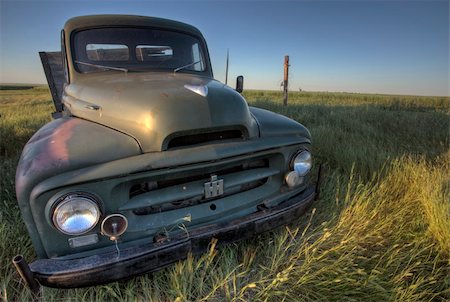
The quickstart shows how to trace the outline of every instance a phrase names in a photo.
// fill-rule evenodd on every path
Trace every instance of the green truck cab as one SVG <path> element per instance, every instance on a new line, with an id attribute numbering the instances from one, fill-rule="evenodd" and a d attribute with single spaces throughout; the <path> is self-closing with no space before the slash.
<path id="1" fill-rule="evenodd" d="M 310 133 L 304 126 L 281 115 L 249 106 L 241 95 L 243 79 L 239 76 L 236 90 L 214 80 L 206 42 L 198 29 L 184 23 L 152 17 L 113 15 L 80 16 L 68 20 L 62 31 L 62 50 L 56 53 L 40 53 L 55 105 L 54 119 L 37 131 L 25 146 L 17 168 L 16 189 L 19 206 L 38 258 L 29 265 L 18 255 L 14 261 L 24 279 L 33 287 L 37 281 L 44 286 L 68 288 L 96 285 L 154 271 L 186 257 L 188 253 L 198 254 L 204 251 L 213 238 L 225 243 L 255 235 L 297 219 L 314 200 L 315 190 L 309 179 L 312 164 Z"/>

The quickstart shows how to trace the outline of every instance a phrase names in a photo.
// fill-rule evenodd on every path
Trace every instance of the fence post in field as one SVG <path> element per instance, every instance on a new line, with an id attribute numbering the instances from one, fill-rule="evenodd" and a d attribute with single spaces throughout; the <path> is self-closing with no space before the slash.
<path id="1" fill-rule="evenodd" d="M 283 104 L 285 106 L 287 106 L 288 98 L 288 81 L 289 63 L 289 57 L 290 56 L 286 55 L 284 61 L 284 74 L 283 89 L 284 93 Z"/>

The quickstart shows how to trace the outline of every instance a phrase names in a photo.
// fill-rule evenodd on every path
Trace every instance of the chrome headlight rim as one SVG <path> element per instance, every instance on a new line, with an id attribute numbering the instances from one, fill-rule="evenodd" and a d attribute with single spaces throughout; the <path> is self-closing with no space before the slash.
<path id="1" fill-rule="evenodd" d="M 76 236 L 83 235 L 93 230 L 99 223 L 103 215 L 102 216 L 103 211 L 100 200 L 96 195 L 87 192 L 79 191 L 71 191 L 60 196 L 53 204 L 52 209 L 50 212 L 52 224 L 55 229 L 63 234 L 71 236 Z M 96 207 L 97 215 L 95 220 L 90 227 L 82 231 L 78 232 L 68 232 L 63 229 L 58 225 L 57 221 L 57 217 L 56 212 L 60 209 L 65 205 L 70 202 L 74 202 L 73 198 L 78 198 L 83 199 L 87 201 Z"/>
<path id="2" fill-rule="evenodd" d="M 289 165 L 290 170 L 296 172 L 300 177 L 304 177 L 305 176 L 311 171 L 313 164 L 312 158 L 312 154 L 307 148 L 299 150 L 291 157 L 290 166 Z M 308 154 L 309 158 L 309 166 L 306 171 L 302 173 L 298 173 L 295 168 L 295 162 L 298 157 L 302 155 L 303 154 Z"/>

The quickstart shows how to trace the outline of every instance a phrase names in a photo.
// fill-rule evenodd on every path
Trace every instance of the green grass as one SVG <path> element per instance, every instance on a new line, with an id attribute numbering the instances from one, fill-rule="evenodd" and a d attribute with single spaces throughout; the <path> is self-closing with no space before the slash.
<path id="1" fill-rule="evenodd" d="M 38 84 L 18 84 L 10 83 L 4 84 L 6 83 L 0 83 L 0 90 L 26 90 L 36 88 L 43 88 L 47 86 L 48 85 Z"/>
<path id="2" fill-rule="evenodd" d="M 291 93 L 288 107 L 282 107 L 281 94 L 277 92 L 247 91 L 245 95 L 250 104 L 278 112 L 301 122 L 309 128 L 313 137 L 315 162 L 325 164 L 326 170 L 321 197 L 302 219 L 291 225 L 248 240 L 217 249 L 213 241 L 210 251 L 199 257 L 191 257 L 159 272 L 125 281 L 86 289 L 64 290 L 44 288 L 43 301 L 101 301 L 110 300 L 143 301 L 450 301 L 450 191 L 449 110 L 450 102 L 448 97 L 429 97 L 300 92 Z M 49 92 L 42 88 L 35 89 L 0 91 L 0 154 L 1 158 L 0 255 L 0 296 L 4 301 L 30 300 L 30 293 L 23 285 L 10 263 L 11 257 L 20 252 L 31 260 L 35 257 L 15 200 L 14 185 L 15 167 L 22 148 L 33 132 L 49 119 L 52 109 Z"/>

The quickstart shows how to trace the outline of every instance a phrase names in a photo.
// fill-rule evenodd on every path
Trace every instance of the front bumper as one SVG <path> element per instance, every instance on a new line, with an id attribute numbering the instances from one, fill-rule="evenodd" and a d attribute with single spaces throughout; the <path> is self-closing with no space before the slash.
<path id="1" fill-rule="evenodd" d="M 84 287 L 103 284 L 158 270 L 179 260 L 186 258 L 188 253 L 199 254 L 205 251 L 213 238 L 217 239 L 220 245 L 251 237 L 255 235 L 295 221 L 312 203 L 316 195 L 314 186 L 272 208 L 264 209 L 236 220 L 223 223 L 210 225 L 190 230 L 189 234 L 181 234 L 163 243 L 149 243 L 121 250 L 119 254 L 115 251 L 78 259 L 65 260 L 57 259 L 39 259 L 29 265 L 33 276 L 40 284 L 51 287 L 66 288 Z"/>

